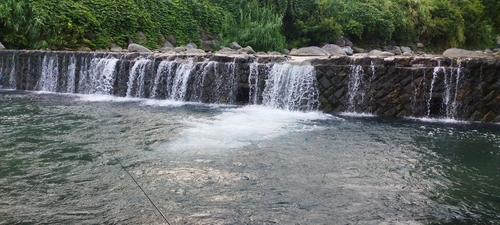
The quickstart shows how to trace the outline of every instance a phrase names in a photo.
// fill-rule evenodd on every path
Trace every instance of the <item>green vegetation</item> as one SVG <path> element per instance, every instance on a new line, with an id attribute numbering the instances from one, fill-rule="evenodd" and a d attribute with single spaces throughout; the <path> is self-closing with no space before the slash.
<path id="1" fill-rule="evenodd" d="M 235 41 L 244 46 L 249 45 L 258 51 L 281 51 L 286 48 L 332 43 L 341 35 L 345 36 L 361 47 L 367 46 L 376 47 L 389 44 L 406 45 L 422 42 L 431 49 L 440 50 L 451 47 L 478 49 L 494 46 L 496 36 L 500 35 L 500 1 L 495 0 L 304 0 L 111 0 L 2 0 L 0 4 L 0 40 L 9 48 L 24 48 L 33 49 L 48 48 L 57 49 L 87 47 L 94 49 L 105 49 L 113 42 L 125 48 L 128 39 L 151 48 L 159 48 L 167 35 L 174 35 L 180 45 L 192 42 L 200 44 L 200 37 L 217 38 L 223 46 Z M 138 31 L 144 33 L 148 40 L 139 40 Z"/>

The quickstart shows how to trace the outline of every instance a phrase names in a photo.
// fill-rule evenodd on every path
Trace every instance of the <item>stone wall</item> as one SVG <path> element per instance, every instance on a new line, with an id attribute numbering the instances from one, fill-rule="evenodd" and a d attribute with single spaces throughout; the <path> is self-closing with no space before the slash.
<path id="1" fill-rule="evenodd" d="M 500 61 L 489 59 L 455 59 L 435 57 L 424 58 L 412 57 L 379 58 L 343 57 L 306 60 L 305 64 L 315 66 L 320 105 L 319 109 L 329 113 L 345 112 L 368 113 L 383 116 L 449 118 L 460 120 L 492 122 L 500 122 Z M 171 90 L 167 87 L 173 78 L 164 78 L 158 77 L 159 64 L 166 61 L 176 61 L 171 70 L 180 70 L 187 60 L 191 60 L 193 66 L 186 81 L 189 86 L 178 100 L 210 103 L 255 104 L 262 104 L 262 95 L 271 67 L 276 64 L 282 64 L 291 58 L 283 56 L 233 56 L 208 54 L 198 55 L 167 55 L 163 54 L 68 52 L 20 51 L 0 51 L 0 83 L 4 87 L 15 88 L 21 90 L 42 90 L 40 80 L 43 74 L 50 74 L 54 83 L 47 91 L 81 93 L 86 94 L 100 92 L 94 87 L 88 87 L 96 84 L 92 82 L 82 86 L 82 79 L 107 79 L 111 81 L 108 95 L 163 99 L 174 98 Z M 96 59 L 116 59 L 117 61 L 112 74 L 91 78 L 88 71 L 97 65 Z M 147 60 L 141 70 L 141 75 L 131 76 L 131 71 L 140 59 Z M 130 85 L 130 78 L 137 79 Z M 110 80 L 104 76 L 114 76 Z"/>
<path id="2" fill-rule="evenodd" d="M 326 112 L 345 112 L 370 113 L 382 116 L 446 118 L 461 120 L 491 122 L 500 122 L 500 61 L 496 60 L 480 59 L 421 58 L 354 58 L 342 57 L 329 59 L 316 60 L 312 63 L 315 66 L 319 85 L 321 109 Z"/>

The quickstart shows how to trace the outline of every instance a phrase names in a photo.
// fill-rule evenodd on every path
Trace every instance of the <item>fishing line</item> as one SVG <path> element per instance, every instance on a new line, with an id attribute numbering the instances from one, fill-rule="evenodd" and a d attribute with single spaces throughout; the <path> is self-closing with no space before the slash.
<path id="1" fill-rule="evenodd" d="M 118 158 L 115 158 L 122 168 L 130 177 L 144 194 L 148 199 L 154 207 L 163 218 L 166 222 L 169 225 L 171 224 L 169 222 L 164 215 L 159 209 L 149 196 L 146 193 L 143 189 L 139 184 L 129 172 L 123 165 Z"/>

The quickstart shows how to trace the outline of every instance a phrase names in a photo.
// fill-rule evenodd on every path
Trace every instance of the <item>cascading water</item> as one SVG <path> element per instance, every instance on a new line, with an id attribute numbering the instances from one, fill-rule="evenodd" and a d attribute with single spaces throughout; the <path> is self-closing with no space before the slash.
<path id="1" fill-rule="evenodd" d="M 151 98 L 157 98 L 158 94 L 159 87 L 165 86 L 164 88 L 168 90 L 169 89 L 169 85 L 171 81 L 172 73 L 174 66 L 176 63 L 175 59 L 172 61 L 162 61 L 158 66 L 156 73 L 153 87 L 151 91 Z"/>
<path id="2" fill-rule="evenodd" d="M 127 82 L 128 87 L 126 95 L 128 97 L 137 97 L 141 98 L 146 97 L 144 91 L 145 91 L 144 84 L 144 79 L 148 69 L 152 65 L 152 61 L 150 59 L 144 58 L 140 58 L 134 62 L 134 64 L 130 70 L 128 84 Z"/>
<path id="3" fill-rule="evenodd" d="M 263 105 L 273 108 L 285 109 L 290 111 L 297 110 L 307 111 L 316 110 L 319 104 L 318 97 L 317 82 L 314 66 L 302 66 L 283 63 L 285 64 L 275 64 L 269 72 L 265 88 L 262 95 L 263 99 Z"/>
<path id="4" fill-rule="evenodd" d="M 97 94 L 108 95 L 112 94 L 113 87 L 115 78 L 115 71 L 117 63 L 119 59 L 111 57 L 107 57 L 103 58 L 83 58 L 81 64 L 79 88 L 79 93 L 86 94 Z"/>
<path id="5" fill-rule="evenodd" d="M 187 92 L 188 88 L 187 88 L 189 83 L 188 83 L 190 76 L 193 71 L 194 65 L 193 59 L 189 59 L 179 64 L 176 70 L 175 75 L 173 78 L 171 87 L 168 98 L 172 100 L 183 101 L 187 100 L 185 99 Z"/>
<path id="6" fill-rule="evenodd" d="M 76 59 L 74 55 L 72 55 L 69 59 L 69 63 L 67 71 L 67 78 L 68 76 L 67 83 L 67 87 L 66 92 L 69 93 L 74 93 L 75 91 L 75 87 L 76 69 Z"/>
<path id="7" fill-rule="evenodd" d="M 260 90 L 259 85 L 259 67 L 258 69 L 259 64 L 258 64 L 257 60 L 250 64 L 250 70 L 248 78 L 249 90 L 249 103 L 254 104 L 258 104 Z"/>
<path id="8" fill-rule="evenodd" d="M 427 117 L 429 117 L 432 113 L 436 114 L 441 111 L 441 116 L 447 119 L 454 119 L 457 115 L 457 111 L 459 104 L 457 100 L 458 94 L 460 87 L 462 68 L 461 62 L 459 62 L 457 68 L 452 67 L 448 69 L 446 67 L 442 66 L 440 61 L 438 61 L 438 65 L 433 69 L 433 75 L 430 86 L 429 91 L 429 95 L 427 99 Z M 435 109 L 433 110 L 436 112 L 432 112 L 434 94 L 434 90 L 439 83 L 436 82 L 440 79 L 440 76 L 442 76 L 444 93 L 443 91 L 441 104 L 439 110 Z"/>
<path id="9" fill-rule="evenodd" d="M 59 73 L 58 56 L 56 55 L 50 55 L 48 54 L 43 57 L 41 72 L 41 76 L 38 82 L 37 89 L 41 91 L 56 92 L 57 92 L 57 89 L 59 77 Z"/>
<path id="10" fill-rule="evenodd" d="M 356 112 L 356 107 L 364 102 L 365 90 L 364 85 L 365 85 L 363 81 L 364 71 L 361 65 L 357 65 L 353 64 L 350 67 L 349 79 L 348 88 L 348 103 L 347 112 L 352 112 L 352 113 Z"/>

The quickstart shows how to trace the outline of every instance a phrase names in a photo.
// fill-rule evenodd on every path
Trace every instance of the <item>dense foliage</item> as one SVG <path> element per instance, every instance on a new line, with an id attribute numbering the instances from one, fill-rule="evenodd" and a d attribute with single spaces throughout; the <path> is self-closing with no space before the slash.
<path id="1" fill-rule="evenodd" d="M 1 0 L 0 5 L 0 39 L 8 48 L 28 48 L 32 49 L 49 48 L 57 49 L 87 47 L 94 49 L 103 49 L 109 47 L 113 42 L 125 48 L 128 39 L 152 48 L 161 47 L 167 35 L 174 35 L 180 45 L 192 42 L 199 44 L 201 39 L 218 38 L 223 46 L 235 41 L 245 46 L 250 45 L 256 50 L 270 50 L 281 51 L 286 48 L 334 42 L 341 34 L 352 40 L 356 45 L 377 47 L 388 44 L 411 45 L 417 42 L 422 42 L 431 49 L 440 50 L 450 47 L 477 48 L 493 47 L 500 32 L 500 1 L 495 0 L 308 0 L 117 0 Z M 143 32 L 148 39 L 142 40 L 137 32 Z"/>

